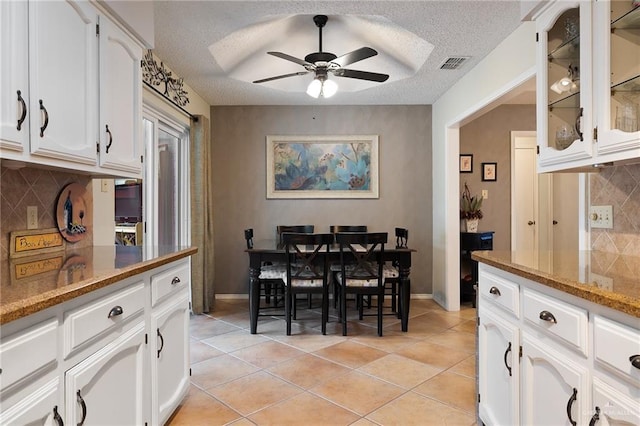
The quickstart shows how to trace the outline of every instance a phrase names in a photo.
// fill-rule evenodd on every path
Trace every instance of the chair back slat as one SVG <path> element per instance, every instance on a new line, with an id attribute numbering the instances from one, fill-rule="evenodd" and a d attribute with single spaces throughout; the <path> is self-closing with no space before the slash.
<path id="1" fill-rule="evenodd" d="M 244 232 L 246 243 L 247 249 L 252 249 L 253 247 L 253 229 L 251 228 L 247 229 L 245 229 Z"/>
<path id="2" fill-rule="evenodd" d="M 396 227 L 395 229 L 396 243 L 396 248 L 408 248 L 408 229 L 404 228 L 400 228 Z"/>
<path id="3" fill-rule="evenodd" d="M 280 246 L 284 246 L 284 242 L 282 238 L 282 234 L 286 232 L 289 233 L 305 233 L 307 234 L 314 233 L 314 225 L 278 225 L 276 228 L 278 238 L 278 242 Z"/>
<path id="4" fill-rule="evenodd" d="M 340 249 L 341 268 L 342 276 L 348 279 L 378 279 L 382 276 L 384 247 L 388 238 L 388 233 L 370 233 L 346 232 L 346 233 L 336 233 L 336 241 L 339 245 Z M 348 259 L 345 254 L 349 254 L 352 259 Z"/>
<path id="5" fill-rule="evenodd" d="M 339 233 L 340 232 L 367 232 L 367 226 L 365 225 L 331 225 L 330 228 L 330 233 L 335 234 Z"/>
<path id="6" fill-rule="evenodd" d="M 329 247 L 333 244 L 334 238 L 333 234 L 315 234 L 295 233 L 283 232 L 282 238 L 285 249 L 287 264 L 287 283 L 290 284 L 292 279 L 301 280 L 322 280 L 326 282 L 328 267 L 328 259 Z M 323 251 L 325 255 L 322 259 L 316 259 Z"/>

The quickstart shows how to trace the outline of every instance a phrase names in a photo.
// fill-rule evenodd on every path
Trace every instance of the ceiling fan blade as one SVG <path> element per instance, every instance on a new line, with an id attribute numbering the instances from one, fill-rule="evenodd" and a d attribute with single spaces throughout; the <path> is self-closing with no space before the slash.
<path id="1" fill-rule="evenodd" d="M 253 83 L 261 83 L 274 80 L 290 77 L 304 75 L 308 73 L 308 71 L 301 71 L 299 72 L 291 73 L 283 75 L 276 76 L 253 81 Z"/>
<path id="2" fill-rule="evenodd" d="M 375 56 L 378 54 L 376 50 L 368 47 L 364 47 L 345 54 L 337 58 L 331 62 L 338 64 L 341 67 Z"/>
<path id="3" fill-rule="evenodd" d="M 373 81 L 378 82 L 382 82 L 386 81 L 389 77 L 387 74 L 375 73 L 363 71 L 347 69 L 339 69 L 332 72 L 337 76 L 358 79 Z"/>
<path id="4" fill-rule="evenodd" d="M 266 53 L 295 63 L 296 63 L 305 67 L 305 68 L 309 66 L 314 67 L 316 67 L 312 64 L 306 61 L 281 52 L 275 52 L 271 51 Z"/>

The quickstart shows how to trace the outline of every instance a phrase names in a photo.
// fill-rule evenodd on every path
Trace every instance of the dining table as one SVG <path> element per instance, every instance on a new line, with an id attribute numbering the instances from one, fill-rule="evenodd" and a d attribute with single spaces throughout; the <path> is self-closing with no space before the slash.
<path id="1" fill-rule="evenodd" d="M 262 266 L 267 262 L 276 263 L 274 262 L 286 263 L 286 255 L 284 246 L 276 239 L 264 239 L 254 241 L 253 247 L 245 249 L 249 256 L 249 291 L 250 313 L 250 333 L 256 335 L 260 300 L 260 287 L 259 278 Z M 409 315 L 411 290 L 410 275 L 412 253 L 417 250 L 405 247 L 401 248 L 385 246 L 382 254 L 384 261 L 397 265 L 399 274 L 399 310 L 401 322 L 401 330 L 407 333 Z M 331 244 L 329 251 L 329 262 L 340 262 L 340 248 L 338 244 Z"/>

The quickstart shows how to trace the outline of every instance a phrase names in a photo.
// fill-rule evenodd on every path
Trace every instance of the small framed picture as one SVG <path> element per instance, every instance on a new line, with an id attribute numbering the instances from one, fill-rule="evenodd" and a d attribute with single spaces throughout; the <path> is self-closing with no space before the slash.
<path id="1" fill-rule="evenodd" d="M 473 171 L 473 155 L 471 154 L 460 154 L 460 158 L 459 169 L 460 173 L 472 173 Z"/>
<path id="2" fill-rule="evenodd" d="M 487 163 L 482 163 L 482 181 L 496 181 L 497 179 L 497 163 L 493 162 L 485 162 Z"/>

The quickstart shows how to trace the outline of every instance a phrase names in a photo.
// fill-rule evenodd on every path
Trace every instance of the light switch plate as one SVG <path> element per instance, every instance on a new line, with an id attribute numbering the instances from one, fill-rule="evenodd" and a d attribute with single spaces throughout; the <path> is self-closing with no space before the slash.
<path id="1" fill-rule="evenodd" d="M 613 213 L 611 204 L 606 206 L 591 206 L 590 211 L 590 224 L 592 228 L 596 228 L 613 229 Z"/>
<path id="2" fill-rule="evenodd" d="M 37 206 L 27 206 L 27 229 L 29 230 L 38 228 L 38 211 Z"/>
<path id="3" fill-rule="evenodd" d="M 483 188 L 481 195 L 482 193 L 482 197 L 483 199 L 487 199 L 489 198 L 488 195 L 488 190 L 484 189 Z"/>

